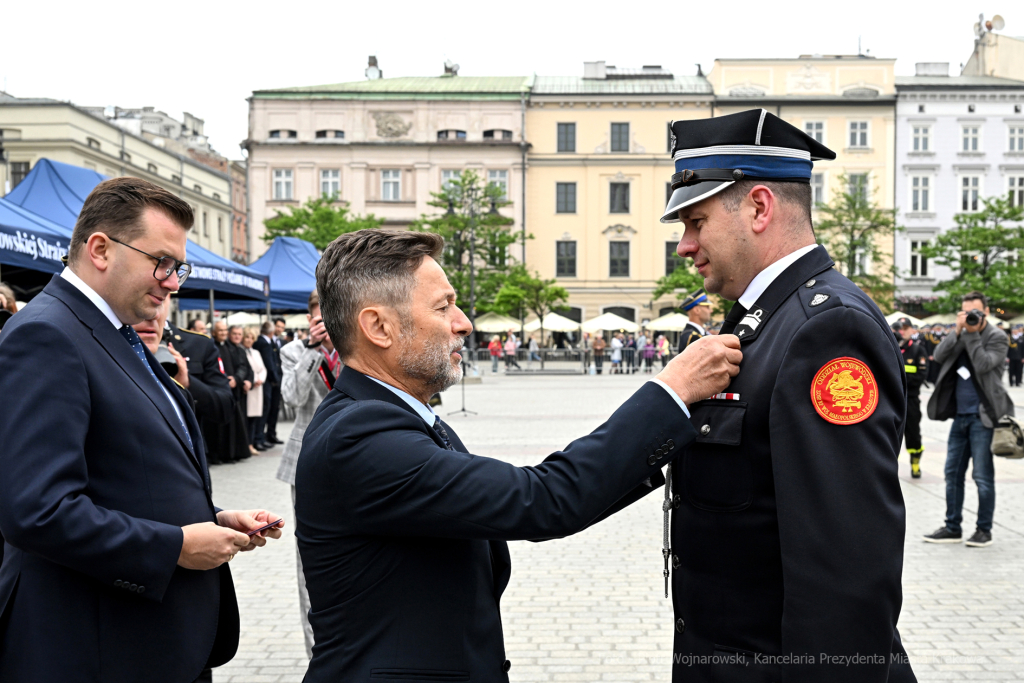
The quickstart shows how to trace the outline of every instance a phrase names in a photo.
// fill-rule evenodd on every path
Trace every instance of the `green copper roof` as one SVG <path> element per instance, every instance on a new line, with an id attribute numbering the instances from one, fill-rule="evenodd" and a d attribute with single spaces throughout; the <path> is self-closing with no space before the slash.
<path id="1" fill-rule="evenodd" d="M 412 99 L 492 100 L 519 99 L 521 93 L 528 92 L 532 82 L 532 77 L 483 77 L 442 76 L 438 77 L 410 77 L 388 78 L 317 86 L 297 87 L 254 91 L 253 97 L 259 99 Z"/>

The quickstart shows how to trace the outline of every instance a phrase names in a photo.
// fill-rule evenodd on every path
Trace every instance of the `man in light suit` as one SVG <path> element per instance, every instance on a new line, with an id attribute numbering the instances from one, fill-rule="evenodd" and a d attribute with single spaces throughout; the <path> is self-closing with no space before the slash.
<path id="1" fill-rule="evenodd" d="M 308 302 L 309 339 L 296 340 L 281 348 L 282 376 L 281 389 L 283 401 L 295 409 L 294 426 L 281 458 L 276 477 L 290 485 L 293 505 L 295 501 L 295 471 L 305 431 L 318 406 L 333 386 L 342 364 L 322 321 L 318 294 L 315 290 L 310 295 Z M 308 620 L 309 599 L 302 568 L 301 556 L 296 548 L 300 617 L 308 657 L 312 657 L 313 633 Z"/>
<path id="2" fill-rule="evenodd" d="M 310 618 L 316 640 L 305 681 L 463 681 L 507 683 L 511 663 L 505 659 L 498 603 L 512 571 L 506 540 L 559 538 L 579 531 L 635 501 L 663 483 L 659 468 L 674 460 L 698 434 L 688 418 L 686 404 L 716 394 L 739 369 L 739 339 L 729 334 L 696 342 L 626 401 L 604 425 L 532 468 L 469 454 L 457 435 L 429 407 L 430 396 L 460 381 L 463 340 L 473 329 L 455 303 L 455 293 L 438 263 L 444 242 L 435 234 L 374 229 L 344 234 L 327 247 L 317 269 L 317 288 L 326 329 L 346 366 L 306 429 L 295 476 L 297 536 L 311 603 Z"/>
<path id="3" fill-rule="evenodd" d="M 245 533 L 278 518 L 265 510 L 228 511 L 213 505 L 201 431 L 188 402 L 130 326 L 152 318 L 191 271 L 185 260 L 186 233 L 193 223 L 192 208 L 181 199 L 144 180 L 124 176 L 100 183 L 85 201 L 70 241 L 68 266 L 6 328 L 0 341 L 0 396 L 11 397 L 0 414 L 0 527 L 7 542 L 0 574 L 0 680 L 33 683 L 187 682 L 234 657 L 239 635 L 237 604 L 227 563 L 238 553 L 266 543 Z"/>

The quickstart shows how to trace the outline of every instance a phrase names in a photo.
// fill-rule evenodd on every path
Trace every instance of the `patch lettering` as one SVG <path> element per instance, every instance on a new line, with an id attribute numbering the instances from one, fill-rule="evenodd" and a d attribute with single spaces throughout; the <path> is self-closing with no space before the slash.
<path id="1" fill-rule="evenodd" d="M 815 375 L 810 391 L 812 403 L 820 416 L 828 422 L 839 425 L 851 425 L 864 421 L 873 414 L 878 404 L 878 389 L 876 381 L 872 373 L 865 363 L 855 358 L 842 357 L 833 360 L 823 366 Z"/>

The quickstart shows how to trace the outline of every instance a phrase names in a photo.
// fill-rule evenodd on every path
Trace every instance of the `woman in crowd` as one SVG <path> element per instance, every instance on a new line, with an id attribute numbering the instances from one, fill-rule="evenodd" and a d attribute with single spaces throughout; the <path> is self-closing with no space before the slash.
<path id="1" fill-rule="evenodd" d="M 492 363 L 492 373 L 498 373 L 499 365 L 499 361 L 502 351 L 502 344 L 498 335 L 493 335 L 487 347 L 489 351 Z"/>
<path id="2" fill-rule="evenodd" d="M 671 350 L 670 345 L 667 339 L 664 335 L 659 335 L 657 340 L 658 356 L 661 360 L 663 370 L 664 369 L 671 355 Z"/>
<path id="3" fill-rule="evenodd" d="M 251 454 L 259 453 L 254 445 L 256 432 L 263 410 L 263 392 L 262 388 L 267 376 L 267 370 L 259 352 L 252 347 L 259 335 L 258 329 L 254 327 L 247 327 L 243 333 L 243 345 L 247 360 L 253 373 L 251 389 L 246 393 L 246 413 L 249 448 Z"/>
<path id="4" fill-rule="evenodd" d="M 607 345 L 601 333 L 595 333 L 591 345 L 593 353 L 596 371 L 597 374 L 602 374 L 605 351 Z"/>
<path id="5" fill-rule="evenodd" d="M 510 369 L 513 365 L 517 369 L 521 369 L 516 360 L 517 344 L 514 335 L 509 334 L 504 345 L 506 369 Z"/>

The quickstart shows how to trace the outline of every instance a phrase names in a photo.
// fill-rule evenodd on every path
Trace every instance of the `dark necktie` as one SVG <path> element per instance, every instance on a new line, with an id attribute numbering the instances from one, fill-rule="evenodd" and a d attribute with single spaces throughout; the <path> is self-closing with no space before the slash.
<path id="1" fill-rule="evenodd" d="M 144 348 L 141 340 L 134 329 L 127 325 L 125 325 L 118 330 L 130 345 L 135 353 L 140 359 L 156 383 L 161 387 L 163 386 L 160 382 L 145 355 Z M 181 424 L 187 442 L 190 449 L 194 448 L 193 447 L 188 428 L 183 421 L 179 417 L 179 424 Z"/>
<path id="2" fill-rule="evenodd" d="M 447 450 L 453 451 L 455 450 L 448 435 L 441 422 L 439 416 L 435 416 L 435 421 L 433 427 L 435 431 L 439 436 L 444 444 Z"/>
<path id="3" fill-rule="evenodd" d="M 720 331 L 720 334 L 732 334 L 737 326 L 746 314 L 748 309 L 743 306 L 738 302 L 735 302 L 727 316 Z"/>

